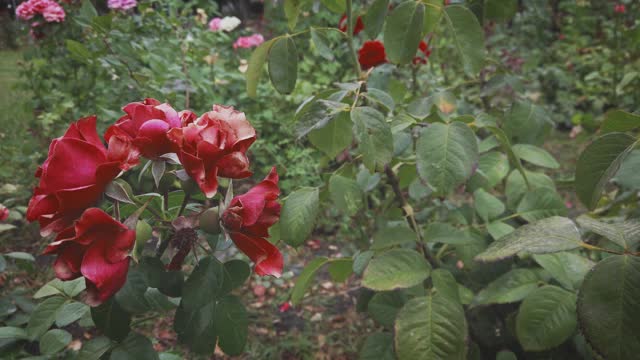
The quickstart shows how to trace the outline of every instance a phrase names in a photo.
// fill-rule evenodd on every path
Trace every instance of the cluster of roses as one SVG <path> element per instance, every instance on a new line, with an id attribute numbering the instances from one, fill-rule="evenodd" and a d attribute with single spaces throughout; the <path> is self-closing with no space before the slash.
<path id="1" fill-rule="evenodd" d="M 388 62 L 384 45 L 382 41 L 376 40 L 365 41 L 358 53 L 358 60 L 362 69 L 366 70 Z M 422 40 L 419 45 L 418 54 L 413 58 L 413 65 L 426 64 L 431 54 L 428 43 Z M 365 27 L 361 17 L 359 15 L 354 26 L 353 35 L 358 35 Z M 348 29 L 347 16 L 343 15 L 338 24 L 339 30 L 346 33 Z"/>
<path id="2" fill-rule="evenodd" d="M 15 12 L 18 19 L 26 21 L 34 19 L 34 17 L 39 16 L 43 20 L 37 19 L 30 24 L 31 28 L 30 33 L 34 39 L 41 39 L 44 35 L 40 28 L 45 23 L 59 23 L 64 21 L 66 14 L 62 6 L 53 0 L 29 0 L 18 5 Z"/>
<path id="3" fill-rule="evenodd" d="M 241 20 L 236 17 L 232 16 L 227 16 L 223 18 L 216 17 L 211 20 L 208 25 L 210 30 L 215 32 L 220 31 L 230 32 L 234 30 L 241 24 Z M 263 43 L 265 39 L 264 39 L 263 35 L 257 33 L 249 36 L 242 36 L 237 38 L 233 45 L 233 49 L 244 48 L 250 48 L 255 47 Z"/>
<path id="4" fill-rule="evenodd" d="M 192 179 L 209 199 L 217 194 L 218 176 L 237 180 L 252 175 L 246 153 L 256 138 L 255 130 L 242 113 L 230 107 L 214 105 L 213 110 L 200 116 L 188 110 L 178 112 L 169 105 L 153 99 L 147 99 L 142 102 L 130 103 L 122 109 L 126 114 L 104 132 L 105 146 L 97 133 L 95 116 L 84 118 L 72 123 L 64 135 L 52 141 L 46 161 L 37 170 L 36 175 L 40 180 L 28 205 L 27 220 L 40 222 L 42 236 L 57 233 L 55 240 L 45 250 L 45 254 L 57 254 L 54 269 L 57 277 L 65 281 L 85 276 L 87 288 L 87 303 L 94 305 L 100 304 L 116 293 L 125 283 L 130 260 L 129 253 L 135 244 L 135 232 L 97 207 L 109 183 L 138 163 L 140 156 L 156 161 L 162 161 L 170 153 L 175 153 L 183 168 L 183 180 Z M 274 166 L 267 178 L 243 195 L 233 198 L 220 218 L 222 227 L 239 249 L 249 256 L 254 263 L 256 274 L 280 276 L 283 266 L 282 256 L 276 247 L 267 240 L 269 227 L 278 221 L 280 212 L 278 176 Z"/>

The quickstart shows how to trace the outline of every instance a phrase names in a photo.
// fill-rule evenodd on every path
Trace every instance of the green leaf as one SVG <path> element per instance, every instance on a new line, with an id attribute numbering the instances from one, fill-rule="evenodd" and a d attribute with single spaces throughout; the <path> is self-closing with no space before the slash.
<path id="1" fill-rule="evenodd" d="M 363 208 L 364 193 L 356 181 L 352 179 L 334 173 L 329 180 L 329 192 L 333 203 L 336 208 L 342 210 L 345 214 L 352 216 L 359 212 Z"/>
<path id="2" fill-rule="evenodd" d="M 395 103 L 392 97 L 387 93 L 381 90 L 374 88 L 368 88 L 366 93 L 362 94 L 368 99 L 380 104 L 386 108 L 391 113 L 395 108 Z"/>
<path id="3" fill-rule="evenodd" d="M 640 258 L 627 255 L 621 256 L 611 256 L 598 263 L 586 277 L 580 290 L 577 305 L 578 318 L 581 330 L 592 349 L 602 357 L 611 360 L 624 360 L 636 358 L 640 351 L 640 324 L 637 320 L 637 316 L 640 312 Z"/>
<path id="4" fill-rule="evenodd" d="M 346 1 L 344 0 L 321 0 L 321 1 L 325 7 L 331 11 L 337 14 L 343 14 L 346 10 Z"/>
<path id="5" fill-rule="evenodd" d="M 393 327 L 397 314 L 407 301 L 407 296 L 399 291 L 394 291 L 390 292 L 380 292 L 375 294 L 371 299 L 368 304 L 367 310 L 369 315 L 378 323 L 388 328 Z"/>
<path id="6" fill-rule="evenodd" d="M 477 141 L 473 132 L 466 124 L 459 122 L 454 122 L 449 124 L 435 123 L 424 129 L 416 144 L 417 167 L 420 177 L 436 189 L 439 193 L 446 194 L 464 182 L 469 178 L 478 159 Z"/>
<path id="7" fill-rule="evenodd" d="M 278 38 L 275 38 L 265 42 L 256 48 L 256 49 L 252 54 L 248 63 L 248 66 L 246 74 L 246 80 L 247 92 L 250 97 L 255 98 L 257 95 L 257 87 L 263 72 L 263 68 L 269 54 L 271 47 Z"/>
<path id="8" fill-rule="evenodd" d="M 140 359 L 149 360 L 159 360 L 158 354 L 155 351 L 152 342 L 146 337 L 137 333 L 131 333 L 126 339 L 113 348 L 109 360 L 142 360 Z"/>
<path id="9" fill-rule="evenodd" d="M 483 8 L 485 20 L 490 20 L 496 22 L 504 22 L 508 21 L 513 18 L 517 11 L 518 7 L 518 0 L 485 0 Z"/>
<path id="10" fill-rule="evenodd" d="M 465 232 L 456 228 L 451 225 L 446 223 L 432 222 L 427 226 L 424 236 L 425 242 L 430 243 L 430 242 L 454 245 L 467 245 L 473 243 L 474 239 Z"/>
<path id="11" fill-rule="evenodd" d="M 626 112 L 621 110 L 611 110 L 605 114 L 605 119 L 602 124 L 601 129 L 601 133 L 604 134 L 612 132 L 625 132 L 630 131 L 636 129 L 640 127 L 640 115 L 635 114 Z"/>
<path id="12" fill-rule="evenodd" d="M 393 155 L 393 137 L 389 126 L 383 114 L 371 107 L 356 107 L 351 113 L 351 118 L 355 125 L 356 133 L 359 144 L 358 149 L 363 158 L 364 163 L 368 170 L 373 173 L 378 169 L 382 169 L 387 164 L 391 162 Z"/>
<path id="13" fill-rule="evenodd" d="M 581 154 L 577 161 L 576 168 L 575 183 L 577 196 L 586 207 L 591 210 L 596 207 L 604 187 L 609 180 L 615 175 L 625 157 L 632 150 L 635 145 L 635 140 L 632 136 L 621 133 L 609 133 L 593 141 Z"/>
<path id="14" fill-rule="evenodd" d="M 296 247 L 304 243 L 311 234 L 319 213 L 319 192 L 318 188 L 303 187 L 290 194 L 286 199 L 282 208 L 280 223 L 281 237 L 283 241 L 292 246 Z"/>
<path id="15" fill-rule="evenodd" d="M 364 29 L 366 33 L 370 39 L 375 39 L 383 28 L 386 17 L 388 12 L 389 0 L 375 0 L 369 7 L 366 13 L 362 19 L 364 25 Z"/>
<path id="16" fill-rule="evenodd" d="M 243 352 L 247 339 L 249 322 L 247 313 L 244 307 L 240 301 L 236 296 L 229 295 L 219 300 L 216 310 L 214 323 L 219 335 L 218 346 L 228 355 L 239 355 Z"/>
<path id="17" fill-rule="evenodd" d="M 55 329 L 47 332 L 42 336 L 39 342 L 39 346 L 40 352 L 44 355 L 51 355 L 57 353 L 63 349 L 71 342 L 72 338 L 71 334 L 64 330 L 59 329 Z"/>
<path id="18" fill-rule="evenodd" d="M 292 305 L 298 305 L 303 298 L 307 290 L 311 286 L 311 282 L 314 278 L 319 269 L 327 263 L 329 259 L 325 257 L 317 257 L 308 263 L 298 277 L 292 290 L 291 295 L 291 301 Z"/>
<path id="19" fill-rule="evenodd" d="M 533 259 L 543 268 L 548 271 L 555 280 L 568 290 L 578 289 L 582 283 L 585 276 L 593 267 L 595 263 L 587 258 L 574 253 L 564 252 L 560 252 L 552 254 L 539 254 L 533 255 Z"/>
<path id="20" fill-rule="evenodd" d="M 525 181 L 525 179 L 519 171 L 512 171 L 508 177 L 506 182 L 505 193 L 507 197 L 507 207 L 511 209 L 515 209 L 529 189 Z M 552 179 L 542 173 L 540 173 L 525 171 L 527 180 L 528 178 L 530 190 L 532 190 L 543 187 L 555 190 L 555 185 Z"/>
<path id="21" fill-rule="evenodd" d="M 306 0 L 284 0 L 284 10 L 288 25 L 289 29 L 292 31 L 295 29 L 298 19 L 300 13 L 302 8 L 307 5 L 308 1 Z"/>
<path id="22" fill-rule="evenodd" d="M 192 351 L 199 354 L 212 354 L 215 350 L 218 333 L 214 323 L 214 319 L 217 308 L 217 299 L 210 299 L 210 301 L 199 308 L 187 310 L 181 305 L 176 311 L 174 321 L 174 328 L 178 336 L 179 341 L 189 346 Z"/>
<path id="23" fill-rule="evenodd" d="M 20 340 L 25 339 L 25 340 L 29 338 L 25 329 L 14 327 L 7 326 L 5 327 L 0 327 L 0 340 Z"/>
<path id="24" fill-rule="evenodd" d="M 244 284 L 247 280 L 251 274 L 251 269 L 249 265 L 244 261 L 236 259 L 232 259 L 224 263 L 223 267 L 224 273 L 223 288 L 223 292 L 229 292 L 234 289 L 238 288 Z"/>
<path id="25" fill-rule="evenodd" d="M 91 313 L 93 321 L 98 329 L 100 329 L 104 335 L 116 341 L 121 341 L 125 339 L 130 331 L 131 315 L 124 310 L 113 297 L 99 306 L 91 308 Z"/>
<path id="26" fill-rule="evenodd" d="M 4 254 L 4 257 L 12 258 L 12 259 L 25 261 L 34 262 L 35 260 L 34 256 L 28 253 L 24 252 L 10 252 Z"/>
<path id="27" fill-rule="evenodd" d="M 92 53 L 81 43 L 77 41 L 69 39 L 66 39 L 65 42 L 66 47 L 70 54 L 73 59 L 83 62 L 86 62 L 92 58 Z"/>
<path id="28" fill-rule="evenodd" d="M 542 254 L 570 250 L 580 247 L 582 243 L 578 229 L 570 219 L 562 217 L 554 216 L 525 225 L 520 227 L 510 234 L 495 241 L 483 252 L 474 258 L 478 261 L 495 261 L 507 258 L 520 253 Z"/>
<path id="29" fill-rule="evenodd" d="M 516 320 L 516 331 L 519 342 L 526 351 L 541 351 L 550 349 L 560 345 L 572 336 L 576 329 L 577 322 L 576 317 L 576 294 L 554 286 L 544 286 L 532 292 L 521 304 Z"/>
<path id="30" fill-rule="evenodd" d="M 443 10 L 442 2 L 439 0 L 421 0 L 425 5 L 425 14 L 423 28 L 423 37 L 434 31 L 442 18 Z"/>
<path id="31" fill-rule="evenodd" d="M 350 119 L 350 113 L 346 112 L 340 112 L 338 115 L 328 120 L 327 124 L 323 127 L 311 130 L 308 135 L 309 141 L 317 148 L 324 153 L 330 158 L 334 158 L 340 153 L 353 143 L 353 134 L 352 130 L 353 124 Z"/>
<path id="32" fill-rule="evenodd" d="M 518 302 L 525 298 L 529 293 L 538 288 L 541 279 L 537 272 L 530 269 L 514 269 L 500 276 L 489 284 L 477 294 L 472 303 L 474 305 L 504 304 Z"/>
<path id="33" fill-rule="evenodd" d="M 552 155 L 545 150 L 539 147 L 533 145 L 525 144 L 518 144 L 513 146 L 513 150 L 516 155 L 521 159 L 529 162 L 535 165 L 548 168 L 556 169 L 560 167 L 559 163 L 555 159 Z"/>
<path id="34" fill-rule="evenodd" d="M 456 49 L 461 57 L 465 72 L 469 75 L 475 75 L 480 72 L 484 64 L 484 32 L 473 12 L 462 6 L 454 5 L 445 7 L 444 11 L 447 27 L 447 33 L 451 35 Z"/>
<path id="35" fill-rule="evenodd" d="M 28 334 L 31 339 L 36 339 L 45 333 L 55 321 L 58 311 L 62 308 L 66 301 L 65 297 L 55 296 L 47 299 L 38 305 L 31 315 L 26 329 Z"/>
<path id="36" fill-rule="evenodd" d="M 311 27 L 310 32 L 311 39 L 318 53 L 324 58 L 332 62 L 335 58 L 329 45 L 328 44 L 329 41 L 326 36 L 323 32 L 327 30 L 322 29 L 318 29 Z"/>
<path id="37" fill-rule="evenodd" d="M 136 230 L 135 228 L 136 233 L 135 248 L 134 252 L 136 260 L 139 257 L 147 241 L 151 239 L 153 230 L 151 226 L 144 220 L 138 220 L 136 224 Z"/>
<path id="38" fill-rule="evenodd" d="M 61 283 L 62 283 L 59 279 L 55 279 L 42 286 L 34 295 L 34 299 L 38 299 L 54 295 L 61 294 L 62 292 L 60 288 L 61 288 Z"/>
<path id="39" fill-rule="evenodd" d="M 562 216 L 566 215 L 567 211 L 564 201 L 556 191 L 545 187 L 541 187 L 528 192 L 521 201 L 517 208 L 517 212 L 519 216 L 529 222 L 531 222 L 553 216 Z"/>
<path id="40" fill-rule="evenodd" d="M 493 239 L 497 240 L 509 234 L 516 229 L 510 225 L 503 222 L 495 221 L 487 224 L 487 230 Z"/>
<path id="41" fill-rule="evenodd" d="M 340 283 L 346 281 L 351 274 L 353 274 L 353 264 L 354 262 L 352 258 L 339 258 L 335 259 L 331 259 L 329 263 L 328 271 L 332 280 Z"/>
<path id="42" fill-rule="evenodd" d="M 474 203 L 475 209 L 478 214 L 485 223 L 501 215 L 505 211 L 505 207 L 503 203 L 496 197 L 489 193 L 483 189 L 479 189 L 474 192 Z"/>
<path id="43" fill-rule="evenodd" d="M 579 216 L 576 220 L 579 225 L 587 230 L 602 236 L 627 249 L 633 248 L 640 240 L 640 220 L 636 219 L 631 219 L 621 222 L 617 222 L 609 223 L 595 219 L 586 214 Z"/>
<path id="44" fill-rule="evenodd" d="M 464 359 L 466 352 L 467 324 L 462 306 L 443 296 L 434 295 L 425 297 L 418 297 L 408 301 L 398 314 L 395 326 L 395 348 L 399 360 Z"/>
<path id="45" fill-rule="evenodd" d="M 480 156 L 477 171 L 471 179 L 469 184 L 473 183 L 477 175 L 484 176 L 486 179 L 484 186 L 487 190 L 493 188 L 501 182 L 506 177 L 509 172 L 509 162 L 506 156 L 496 151 L 491 151 Z"/>
<path id="46" fill-rule="evenodd" d="M 90 307 L 85 304 L 78 302 L 74 301 L 66 304 L 60 309 L 56 316 L 55 320 L 56 326 L 61 328 L 66 326 L 78 320 L 90 311 Z"/>
<path id="47" fill-rule="evenodd" d="M 136 204 L 134 200 L 135 196 L 133 195 L 133 191 L 130 185 L 126 182 L 121 179 L 116 179 L 108 184 L 105 190 L 105 195 L 115 200 L 125 203 L 132 204 Z"/>
<path id="48" fill-rule="evenodd" d="M 436 269 L 432 271 L 431 276 L 433 287 L 437 294 L 445 297 L 457 303 L 461 301 L 459 293 L 459 285 L 451 272 L 447 270 L 443 269 Z"/>
<path id="49" fill-rule="evenodd" d="M 511 143 L 508 137 L 505 132 L 501 129 L 497 127 L 493 126 L 487 126 L 486 128 L 493 133 L 496 139 L 500 144 L 504 152 L 507 156 L 511 165 L 515 167 L 519 172 L 523 178 L 523 183 L 527 184 L 529 180 L 526 172 L 523 167 L 520 159 L 514 152 L 512 148 Z"/>
<path id="50" fill-rule="evenodd" d="M 503 126 L 504 131 L 510 139 L 512 143 L 522 143 L 538 145 L 544 141 L 552 126 L 552 122 L 543 108 L 526 101 L 517 101 L 512 106 L 510 110 L 505 115 L 505 120 Z"/>
<path id="51" fill-rule="evenodd" d="M 184 285 L 181 306 L 187 310 L 194 310 L 205 306 L 222 293 L 224 277 L 224 269 L 223 264 L 219 262 L 216 258 L 209 256 L 201 259 L 196 267 L 186 281 Z"/>
<path id="52" fill-rule="evenodd" d="M 421 3 L 414 1 L 405 1 L 393 9 L 387 19 L 384 31 L 384 41 L 386 53 L 390 61 L 397 64 L 406 64 L 411 62 L 415 56 L 417 50 L 422 37 L 424 18 L 425 6 Z"/>
<path id="53" fill-rule="evenodd" d="M 165 295 L 161 293 L 158 289 L 154 288 L 149 288 L 145 291 L 144 296 L 146 301 L 149 305 L 151 310 L 160 311 L 167 311 L 175 309 L 179 304 L 179 299 L 175 298 L 171 299 Z"/>
<path id="54" fill-rule="evenodd" d="M 294 40 L 290 36 L 286 36 L 277 39 L 271 47 L 268 56 L 268 68 L 271 81 L 275 89 L 282 94 L 290 94 L 294 89 L 297 81 L 298 61 L 298 56 L 296 46 Z"/>
<path id="55" fill-rule="evenodd" d="M 111 348 L 113 344 L 111 340 L 104 336 L 100 336 L 83 343 L 83 345 L 78 355 L 78 359 L 87 360 L 98 360 Z"/>
<path id="56" fill-rule="evenodd" d="M 367 288 L 378 291 L 384 291 L 411 287 L 419 284 L 429 277 L 431 268 L 422 255 L 413 250 L 405 249 L 392 249 L 374 257 L 369 263 L 363 274 L 362 285 Z"/>
<path id="57" fill-rule="evenodd" d="M 126 281 L 123 287 L 115 294 L 115 299 L 122 308 L 129 313 L 136 314 L 143 313 L 149 310 L 149 305 L 144 297 L 147 287 L 146 277 L 143 272 L 140 271 L 136 268 L 130 268 L 128 272 Z"/>
<path id="58" fill-rule="evenodd" d="M 393 343 L 393 334 L 386 332 L 378 332 L 368 335 L 359 354 L 359 360 L 395 360 L 396 358 L 394 354 Z"/>
<path id="59" fill-rule="evenodd" d="M 417 237 L 414 231 L 407 225 L 406 221 L 394 222 L 385 223 L 373 236 L 373 242 L 371 246 L 371 250 L 380 250 L 417 241 Z"/>

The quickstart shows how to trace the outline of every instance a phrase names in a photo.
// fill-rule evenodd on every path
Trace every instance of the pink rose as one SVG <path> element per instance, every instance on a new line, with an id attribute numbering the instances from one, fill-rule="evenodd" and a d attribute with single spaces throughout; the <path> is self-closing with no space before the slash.
<path id="1" fill-rule="evenodd" d="M 209 26 L 209 30 L 214 31 L 219 31 L 221 28 L 220 24 L 222 20 L 221 18 L 217 17 L 211 20 L 208 25 Z"/>
<path id="2" fill-rule="evenodd" d="M 239 37 L 236 41 L 233 46 L 234 49 L 241 48 L 250 48 L 255 47 L 263 43 L 264 41 L 264 37 L 260 34 L 252 34 L 254 35 L 243 37 Z"/>

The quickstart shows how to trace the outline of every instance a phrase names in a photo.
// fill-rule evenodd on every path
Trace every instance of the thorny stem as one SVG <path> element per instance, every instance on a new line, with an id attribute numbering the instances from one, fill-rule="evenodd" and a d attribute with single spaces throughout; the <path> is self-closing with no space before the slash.
<path id="1" fill-rule="evenodd" d="M 385 165 L 385 172 L 397 198 L 401 204 L 407 220 L 411 228 L 415 231 L 417 238 L 417 245 L 425 258 L 433 268 L 439 267 L 439 263 L 437 259 L 433 257 L 423 240 L 422 233 L 417 223 L 413 209 L 402 192 L 400 188 L 399 182 L 393 170 L 389 165 Z"/>
<path id="2" fill-rule="evenodd" d="M 348 24 L 347 35 L 347 39 L 349 48 L 354 65 L 354 69 L 356 73 L 356 79 L 359 79 L 361 74 L 361 69 L 358 60 L 357 54 L 354 45 L 353 41 L 354 23 L 352 7 L 352 0 L 346 0 L 346 11 Z"/>

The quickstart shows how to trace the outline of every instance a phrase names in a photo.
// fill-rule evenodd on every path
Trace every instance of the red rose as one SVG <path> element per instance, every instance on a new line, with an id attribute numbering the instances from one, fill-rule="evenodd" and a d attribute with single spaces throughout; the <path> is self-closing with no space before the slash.
<path id="1" fill-rule="evenodd" d="M 0 204 L 0 221 L 4 221 L 8 218 L 9 214 L 9 209 L 5 207 L 6 206 Z"/>
<path id="2" fill-rule="evenodd" d="M 354 27 L 353 35 L 358 35 L 363 29 L 364 31 L 364 25 L 361 17 L 359 16 L 356 21 L 356 23 Z M 347 17 L 346 13 L 345 15 L 343 15 L 339 22 L 339 30 L 343 32 L 347 32 L 348 24 Z"/>
<path id="3" fill-rule="evenodd" d="M 54 264 L 54 269 L 57 277 L 62 280 L 69 280 L 84 276 L 86 280 L 88 297 L 87 302 L 92 305 L 97 305 L 105 301 L 115 294 L 125 283 L 129 265 L 129 252 L 135 244 L 135 231 L 131 230 L 98 208 L 88 208 L 73 227 L 68 228 L 59 234 L 55 241 L 45 249 L 44 254 L 58 254 L 57 258 Z"/>
<path id="4" fill-rule="evenodd" d="M 431 50 L 429 49 L 428 44 L 423 40 L 422 40 L 419 45 L 418 56 L 414 57 L 413 62 L 413 64 L 426 64 L 428 59 L 429 58 L 431 54 Z"/>
<path id="5" fill-rule="evenodd" d="M 278 277 L 282 274 L 283 264 L 283 258 L 278 249 L 265 238 L 269 237 L 268 229 L 279 220 L 280 212 L 280 205 L 277 201 L 280 191 L 278 187 L 278 175 L 274 166 L 266 178 L 260 183 L 243 195 L 234 197 L 222 216 L 222 224 L 237 247 L 255 263 L 255 272 L 261 276 L 270 275 Z"/>
<path id="6" fill-rule="evenodd" d="M 616 4 L 614 7 L 614 12 L 620 14 L 624 14 L 626 11 L 626 6 L 623 4 Z"/>
<path id="7" fill-rule="evenodd" d="M 177 154 L 187 174 L 194 179 L 206 196 L 210 198 L 216 194 L 218 185 L 217 176 L 235 179 L 250 177 L 252 173 L 249 169 L 249 161 L 245 153 L 250 146 L 256 139 L 255 130 L 247 120 L 244 114 L 229 107 L 214 105 L 212 111 L 206 113 L 196 120 L 192 120 L 193 117 L 188 117 L 183 127 L 171 129 L 168 134 L 168 138 L 175 143 L 178 148 Z"/>
<path id="8" fill-rule="evenodd" d="M 122 116 L 116 123 L 108 128 L 105 134 L 105 139 L 108 143 L 113 136 L 118 135 L 129 138 L 138 149 L 143 156 L 149 159 L 155 159 L 164 154 L 174 152 L 173 144 L 167 138 L 166 133 L 172 128 L 181 127 L 180 117 L 177 112 L 169 105 L 165 103 L 161 104 L 158 100 L 148 98 L 141 102 L 135 102 L 127 105 L 122 109 L 127 115 Z"/>
<path id="9" fill-rule="evenodd" d="M 372 67 L 374 67 L 387 62 L 385 49 L 383 43 L 377 40 L 375 41 L 368 41 L 364 43 L 362 47 L 358 53 L 358 60 L 363 70 L 366 70 Z"/>
<path id="10" fill-rule="evenodd" d="M 123 157 L 126 153 L 118 154 L 107 150 L 96 133 L 96 116 L 81 119 L 71 125 L 63 136 L 53 140 L 49 148 L 48 158 L 38 169 L 35 176 L 41 179 L 29 203 L 26 218 L 30 221 L 38 220 L 41 228 L 41 234 L 45 236 L 53 232 L 58 232 L 70 226 L 82 213 L 85 209 L 94 205 L 100 198 L 105 188 L 127 165 L 123 163 Z M 126 139 L 122 145 L 126 148 Z"/>

